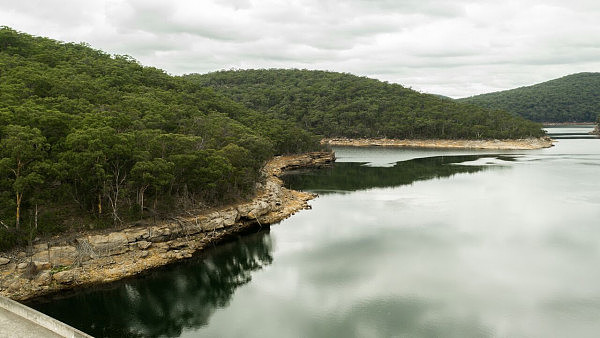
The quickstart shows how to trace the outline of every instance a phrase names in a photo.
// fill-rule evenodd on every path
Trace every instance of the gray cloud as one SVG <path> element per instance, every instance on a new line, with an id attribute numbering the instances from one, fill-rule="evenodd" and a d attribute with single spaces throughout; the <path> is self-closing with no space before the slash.
<path id="1" fill-rule="evenodd" d="M 580 71 L 598 71 L 600 67 L 600 26 L 596 21 L 600 14 L 600 2 L 585 0 L 505 0 L 404 0 L 302 0 L 281 2 L 277 0 L 182 0 L 167 2 L 156 0 L 113 0 L 81 1 L 73 0 L 39 1 L 18 1 L 0 0 L 0 23 L 29 33 L 66 41 L 85 42 L 110 53 L 131 55 L 144 64 L 161 68 L 172 74 L 215 71 L 220 69 L 290 67 L 339 71 L 374 77 L 424 91 L 459 97 L 531 84 Z"/>

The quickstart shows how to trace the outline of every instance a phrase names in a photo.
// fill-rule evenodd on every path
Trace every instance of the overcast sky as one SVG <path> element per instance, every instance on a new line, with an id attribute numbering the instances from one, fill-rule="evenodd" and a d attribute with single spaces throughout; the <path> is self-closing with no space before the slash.
<path id="1" fill-rule="evenodd" d="M 0 24 L 32 34 L 70 42 L 87 42 L 93 47 L 114 54 L 128 54 L 146 65 L 162 68 L 171 74 L 200 73 L 233 68 L 295 68 L 318 69 L 352 73 L 397 83 L 420 91 L 441 94 L 456 98 L 532 84 L 581 71 L 600 72 L 600 0 L 277 0 L 0 0 Z"/>

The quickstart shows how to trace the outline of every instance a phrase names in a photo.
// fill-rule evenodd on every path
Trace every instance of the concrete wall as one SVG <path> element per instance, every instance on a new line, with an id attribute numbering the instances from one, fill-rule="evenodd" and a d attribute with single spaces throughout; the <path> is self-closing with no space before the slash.
<path id="1" fill-rule="evenodd" d="M 85 333 L 44 314 L 10 299 L 0 296 L 0 308 L 1 308 L 11 313 L 23 318 L 23 326 L 30 325 L 29 322 L 48 330 L 60 336 L 77 338 L 82 337 L 92 337 Z M 23 336 L 18 332 L 12 332 L 14 336 Z M 14 323 L 18 325 L 13 325 L 15 330 L 19 329 L 18 323 Z"/>

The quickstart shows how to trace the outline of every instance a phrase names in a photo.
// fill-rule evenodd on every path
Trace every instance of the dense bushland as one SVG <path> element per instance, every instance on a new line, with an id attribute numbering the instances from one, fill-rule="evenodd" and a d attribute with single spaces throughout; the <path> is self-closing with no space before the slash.
<path id="1" fill-rule="evenodd" d="M 293 123 L 302 128 L 325 137 L 364 137 L 462 139 L 503 139 L 542 136 L 541 126 L 503 111 L 494 111 L 428 94 L 424 94 L 398 85 L 349 74 L 321 71 L 271 69 L 267 70 L 244 70 L 222 71 L 202 75 L 194 74 L 185 77 L 196 84 L 211 88 L 248 107 L 261 112 L 268 116 Z"/>
<path id="2" fill-rule="evenodd" d="M 111 56 L 82 44 L 64 43 L 20 33 L 2 26 L 0 35 L 0 247 L 6 247 L 27 238 L 84 224 L 94 226 L 118 224 L 124 221 L 165 214 L 169 210 L 221 204 L 245 197 L 253 191 L 261 165 L 274 154 L 307 151 L 318 147 L 318 138 L 286 121 L 265 119 L 262 115 L 205 88 L 151 67 L 144 67 L 128 56 Z"/>
<path id="3" fill-rule="evenodd" d="M 474 104 L 491 109 L 503 109 L 531 120 L 541 122 L 594 122 L 600 112 L 600 73 L 578 73 L 531 86 L 524 87 L 465 98 L 458 101 Z"/>

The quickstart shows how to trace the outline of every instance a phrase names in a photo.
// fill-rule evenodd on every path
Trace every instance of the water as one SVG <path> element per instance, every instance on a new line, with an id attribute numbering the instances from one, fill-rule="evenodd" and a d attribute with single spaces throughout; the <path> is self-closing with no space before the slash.
<path id="1" fill-rule="evenodd" d="M 589 133 L 593 130 L 593 126 L 587 125 L 570 125 L 566 126 L 558 127 L 553 127 L 545 128 L 547 131 L 549 136 L 555 139 L 570 139 L 593 138 L 598 138 L 598 135 L 593 135 Z"/>
<path id="2" fill-rule="evenodd" d="M 106 289 L 91 290 L 47 303 L 35 303 L 36 308 L 96 336 L 105 336 L 268 337 L 596 337 L 600 329 L 600 139 L 587 138 L 560 139 L 554 148 L 529 151 L 456 151 L 380 148 L 336 148 L 338 162 L 334 168 L 288 176 L 288 185 L 321 193 L 312 203 L 312 210 L 301 212 L 270 229 L 213 249 L 189 262 L 156 271 L 146 277 L 115 284 Z M 548 128 L 554 135 L 564 129 Z"/>

